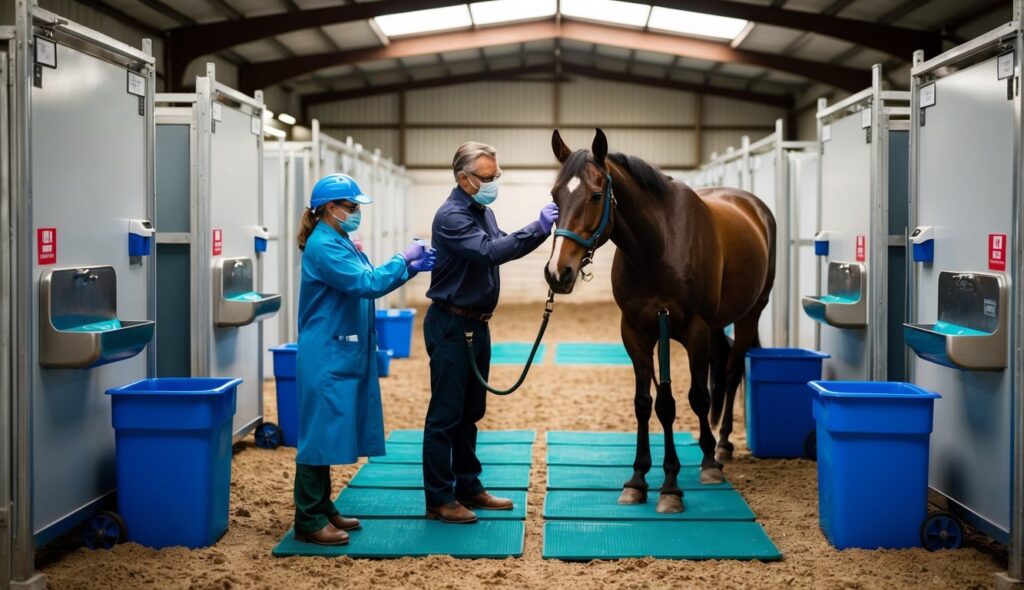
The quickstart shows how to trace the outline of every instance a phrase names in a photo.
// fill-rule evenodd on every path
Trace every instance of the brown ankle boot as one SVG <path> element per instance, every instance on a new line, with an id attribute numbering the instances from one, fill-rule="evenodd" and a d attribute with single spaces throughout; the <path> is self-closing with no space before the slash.
<path id="1" fill-rule="evenodd" d="M 441 522 L 455 524 L 467 524 L 476 522 L 477 518 L 476 514 L 458 502 L 451 502 L 451 503 L 441 506 L 427 508 L 427 519 L 440 520 Z"/>
<path id="2" fill-rule="evenodd" d="M 349 541 L 349 535 L 344 531 L 338 529 L 330 523 L 321 529 L 312 533 L 301 533 L 295 530 L 295 538 L 297 541 L 327 546 L 337 546 L 346 545 Z"/>
<path id="3" fill-rule="evenodd" d="M 460 500 L 461 503 L 468 508 L 487 510 L 513 510 L 513 500 L 493 496 L 485 492 L 479 494 L 470 498 Z"/>
<path id="4" fill-rule="evenodd" d="M 359 520 L 354 518 L 346 518 L 338 514 L 329 516 L 330 523 L 336 528 L 343 531 L 349 531 L 361 528 L 361 524 Z"/>

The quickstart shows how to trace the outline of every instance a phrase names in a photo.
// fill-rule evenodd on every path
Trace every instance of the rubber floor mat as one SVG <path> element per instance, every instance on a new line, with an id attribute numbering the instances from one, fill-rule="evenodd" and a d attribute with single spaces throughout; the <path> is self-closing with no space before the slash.
<path id="1" fill-rule="evenodd" d="M 426 508 L 423 490 L 402 489 L 354 488 L 350 487 L 342 491 L 335 504 L 343 516 L 361 518 L 425 518 Z M 526 518 L 527 502 L 527 491 L 510 490 L 494 493 L 499 496 L 511 499 L 513 503 L 513 510 L 474 510 L 480 520 L 522 520 Z"/>
<path id="2" fill-rule="evenodd" d="M 563 465 L 617 467 L 630 467 L 634 464 L 636 456 L 636 447 L 622 446 L 560 445 L 550 445 L 547 451 L 547 465 Z M 678 445 L 676 449 L 680 464 L 684 466 L 699 466 L 703 459 L 703 453 L 697 445 Z M 659 467 L 663 464 L 664 456 L 664 446 L 651 446 L 652 468 Z"/>
<path id="3" fill-rule="evenodd" d="M 494 431 L 482 431 L 478 432 L 477 444 L 530 444 L 534 442 L 536 437 L 536 432 L 532 430 L 496 430 Z M 423 430 L 393 430 L 387 438 L 387 443 L 412 443 L 423 444 Z"/>
<path id="4" fill-rule="evenodd" d="M 585 466 L 556 466 L 548 466 L 548 474 L 547 488 L 549 492 L 553 490 L 612 490 L 621 491 L 624 483 L 631 478 L 633 471 L 632 467 L 621 467 L 617 468 Z M 677 481 L 682 490 L 729 489 L 733 486 L 727 482 L 707 485 L 699 483 L 700 467 L 682 467 Z M 664 471 L 659 467 L 654 467 L 647 475 L 646 480 L 652 493 L 661 488 L 664 480 Z"/>
<path id="5" fill-rule="evenodd" d="M 632 362 L 627 353 L 622 343 L 570 343 L 558 343 L 555 350 L 555 364 L 571 366 L 631 366 Z"/>
<path id="6" fill-rule="evenodd" d="M 423 489 L 423 474 L 421 465 L 368 463 L 359 470 L 350 483 L 351 487 L 402 489 Z M 530 472 L 530 465 L 484 465 L 481 480 L 488 490 L 528 490 Z"/>
<path id="7" fill-rule="evenodd" d="M 547 431 L 546 436 L 547 445 L 578 445 L 601 446 L 624 446 L 635 447 L 637 439 L 636 433 L 624 432 L 559 431 Z M 673 432 L 675 445 L 694 445 L 698 443 L 691 432 Z M 649 438 L 651 446 L 663 446 L 665 441 L 663 432 L 650 433 Z"/>
<path id="8" fill-rule="evenodd" d="M 482 464 L 503 465 L 531 465 L 533 445 L 525 444 L 483 444 L 477 446 L 476 452 L 478 458 Z M 422 464 L 422 445 L 414 443 L 395 443 L 387 442 L 385 456 L 369 458 L 371 463 L 384 463 Z"/>
<path id="9" fill-rule="evenodd" d="M 544 524 L 543 558 L 577 561 L 647 557 L 696 560 L 709 559 L 761 560 L 768 561 L 781 559 L 781 554 L 758 523 L 746 521 L 636 521 L 614 522 L 549 521 Z"/>
<path id="10" fill-rule="evenodd" d="M 754 521 L 755 515 L 738 492 L 730 489 L 710 490 L 684 490 L 684 512 L 672 514 L 663 514 L 656 512 L 658 492 L 650 492 L 646 504 L 630 505 L 619 505 L 617 501 L 620 491 L 549 491 L 546 496 L 543 516 L 549 520 L 565 520 L 569 519 L 595 521 L 647 520 L 660 521 L 699 520 L 729 520 Z"/>

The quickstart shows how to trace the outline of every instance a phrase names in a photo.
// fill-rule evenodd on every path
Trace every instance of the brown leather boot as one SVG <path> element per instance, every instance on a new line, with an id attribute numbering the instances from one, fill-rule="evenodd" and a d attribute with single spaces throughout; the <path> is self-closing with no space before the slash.
<path id="1" fill-rule="evenodd" d="M 452 524 L 465 524 L 474 523 L 478 520 L 476 514 L 458 502 L 452 502 L 442 506 L 428 507 L 426 517 L 430 519 Z"/>
<path id="2" fill-rule="evenodd" d="M 343 531 L 347 531 L 356 530 L 361 528 L 361 524 L 359 520 L 354 518 L 345 518 L 339 514 L 335 514 L 328 517 L 331 524 L 336 528 Z"/>
<path id="3" fill-rule="evenodd" d="M 483 492 L 475 496 L 459 501 L 465 506 L 472 509 L 491 510 L 513 510 L 513 502 L 511 499 L 496 497 L 491 495 L 486 492 Z"/>
<path id="4" fill-rule="evenodd" d="M 344 531 L 338 529 L 330 523 L 321 529 L 313 533 L 301 533 L 295 530 L 295 538 L 297 541 L 327 546 L 339 546 L 348 544 L 349 540 L 349 535 Z"/>

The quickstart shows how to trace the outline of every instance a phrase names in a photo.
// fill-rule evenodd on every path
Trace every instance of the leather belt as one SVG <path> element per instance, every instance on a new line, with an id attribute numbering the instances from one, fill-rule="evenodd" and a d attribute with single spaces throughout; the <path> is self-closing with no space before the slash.
<path id="1" fill-rule="evenodd" d="M 486 323 L 493 317 L 493 313 L 483 313 L 469 309 L 435 301 L 434 304 L 446 311 L 454 315 Z"/>

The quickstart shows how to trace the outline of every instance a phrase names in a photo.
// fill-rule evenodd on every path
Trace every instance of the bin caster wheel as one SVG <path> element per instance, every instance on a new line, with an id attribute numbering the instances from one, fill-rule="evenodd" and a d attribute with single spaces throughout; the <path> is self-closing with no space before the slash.
<path id="1" fill-rule="evenodd" d="M 804 458 L 810 460 L 817 461 L 817 448 L 816 431 L 812 430 L 806 437 L 804 441 Z"/>
<path id="2" fill-rule="evenodd" d="M 963 538 L 963 528 L 958 518 L 949 512 L 938 512 L 928 516 L 922 524 L 920 530 L 920 538 L 923 547 L 930 551 L 949 549 L 956 549 L 962 546 Z"/>
<path id="3" fill-rule="evenodd" d="M 281 430 L 276 424 L 268 422 L 264 422 L 257 427 L 254 433 L 255 443 L 258 448 L 271 450 L 275 449 L 281 445 L 283 440 L 283 435 Z"/>
<path id="4" fill-rule="evenodd" d="M 91 550 L 104 549 L 111 549 L 116 545 L 127 540 L 127 530 L 124 521 L 117 513 L 110 511 L 103 511 L 88 519 L 81 527 L 81 534 L 84 545 Z"/>

